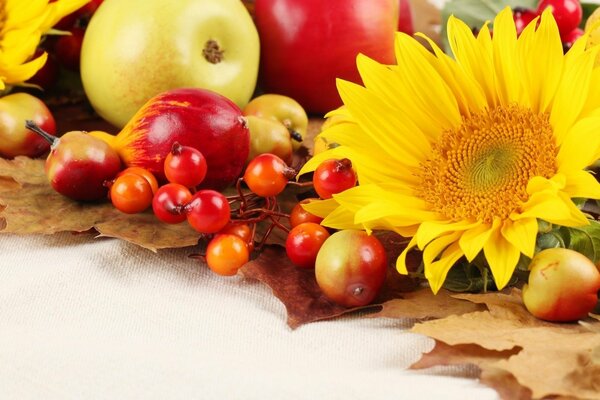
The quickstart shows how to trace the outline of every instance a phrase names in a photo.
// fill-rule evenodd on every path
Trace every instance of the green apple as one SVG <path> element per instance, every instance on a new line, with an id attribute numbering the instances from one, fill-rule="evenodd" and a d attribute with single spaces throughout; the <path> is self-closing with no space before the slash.
<path id="1" fill-rule="evenodd" d="M 249 101 L 255 89 L 259 62 L 259 40 L 256 28 L 246 8 L 240 0 L 180 0 L 169 2 L 162 0 L 105 0 L 96 12 L 87 28 L 82 47 L 81 60 L 81 75 L 85 91 L 94 109 L 105 119 L 117 127 L 123 127 L 142 105 L 153 96 L 170 89 L 182 87 L 197 87 L 212 90 L 229 98 L 241 108 Z"/>

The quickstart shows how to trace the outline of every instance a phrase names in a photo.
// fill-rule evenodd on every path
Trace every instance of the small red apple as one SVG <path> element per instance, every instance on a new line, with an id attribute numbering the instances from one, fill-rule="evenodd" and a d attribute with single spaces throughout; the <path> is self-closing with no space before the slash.
<path id="1" fill-rule="evenodd" d="M 525 307 L 536 317 L 547 321 L 560 322 L 573 321 L 584 318 L 594 309 L 598 301 L 598 292 L 600 288 L 600 273 L 594 263 L 582 254 L 572 250 L 561 248 L 552 248 L 541 251 L 533 258 L 529 267 L 530 272 L 528 285 L 523 286 L 522 294 Z"/>
<path id="2" fill-rule="evenodd" d="M 22 155 L 22 156 L 35 157 L 41 156 L 49 150 L 50 144 L 41 137 L 25 128 L 25 120 L 32 120 L 39 126 L 46 131 L 52 134 L 56 133 L 56 124 L 53 116 L 43 101 L 27 93 L 15 93 L 0 98 L 0 157 L 11 158 Z"/>
<path id="3" fill-rule="evenodd" d="M 30 130 L 51 144 L 51 150 L 46 160 L 45 171 L 50 184 L 54 190 L 63 195 L 77 201 L 96 201 L 106 198 L 108 191 L 107 181 L 111 181 L 121 170 L 121 161 L 117 153 L 105 142 L 82 131 L 71 131 L 66 133 L 60 138 L 54 137 L 38 127 L 33 121 L 27 121 L 24 125 Z"/>
<path id="4" fill-rule="evenodd" d="M 282 94 L 297 100 L 310 113 L 324 113 L 340 106 L 341 101 L 336 88 L 336 77 L 360 83 L 356 62 L 357 54 L 362 53 L 384 64 L 394 64 L 394 35 L 398 27 L 399 0 L 255 0 L 255 20 L 259 33 L 261 45 L 260 75 L 263 88 L 266 92 Z"/>

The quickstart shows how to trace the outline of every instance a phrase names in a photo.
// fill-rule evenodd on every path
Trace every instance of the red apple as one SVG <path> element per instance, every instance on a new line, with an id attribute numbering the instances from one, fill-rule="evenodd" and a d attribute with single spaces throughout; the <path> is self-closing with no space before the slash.
<path id="1" fill-rule="evenodd" d="M 250 151 L 250 136 L 247 123 L 240 110 L 231 100 L 213 91 L 197 88 L 182 88 L 166 91 L 150 99 L 133 117 L 117 136 L 97 131 L 90 132 L 91 135 L 102 139 L 111 145 L 118 153 L 126 166 L 142 167 L 150 171 L 161 181 L 165 181 L 164 162 L 175 142 L 198 149 L 205 156 L 208 166 L 208 172 L 200 187 L 220 190 L 233 183 L 241 173 Z"/>
<path id="2" fill-rule="evenodd" d="M 382 63 L 394 64 L 394 34 L 398 27 L 399 0 L 255 0 L 255 19 L 261 41 L 261 82 L 266 92 L 282 94 L 294 98 L 310 113 L 324 113 L 338 107 L 342 103 L 336 88 L 336 78 L 361 82 L 356 66 L 356 57 L 360 52 Z"/>
<path id="3" fill-rule="evenodd" d="M 49 110 L 41 100 L 27 93 L 15 93 L 0 98 L 0 156 L 7 158 L 12 158 L 21 155 L 31 157 L 36 157 L 40 156 L 48 151 L 50 147 L 48 142 L 30 130 L 26 129 L 25 124 L 25 120 L 32 120 L 39 126 L 46 131 L 52 134 L 56 133 L 56 126 L 54 118 Z"/>
<path id="4" fill-rule="evenodd" d="M 533 258 L 529 267 L 530 271 L 528 284 L 523 287 L 523 300 L 526 307 L 535 317 L 549 321 L 560 322 L 573 321 L 584 318 L 594 309 L 598 301 L 598 292 L 600 288 L 600 273 L 594 263 L 582 254 L 572 250 L 561 248 L 552 248 L 541 251 Z"/>

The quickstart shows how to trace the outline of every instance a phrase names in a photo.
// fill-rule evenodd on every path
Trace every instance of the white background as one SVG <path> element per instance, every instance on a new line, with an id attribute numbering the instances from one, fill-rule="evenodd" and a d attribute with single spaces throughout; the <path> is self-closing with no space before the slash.
<path id="1" fill-rule="evenodd" d="M 441 367 L 422 371 L 408 371 L 407 367 L 432 347 L 432 340 L 406 331 L 415 321 L 350 317 L 308 324 L 293 331 L 286 326 L 284 307 L 263 284 L 240 277 L 221 278 L 187 256 L 190 249 L 162 251 L 156 254 L 119 240 L 65 233 L 51 236 L 17 236 L 0 233 L 0 399 L 111 399 L 132 398 L 155 399 L 469 399 L 497 399 L 495 392 L 477 383 L 474 368 Z"/>

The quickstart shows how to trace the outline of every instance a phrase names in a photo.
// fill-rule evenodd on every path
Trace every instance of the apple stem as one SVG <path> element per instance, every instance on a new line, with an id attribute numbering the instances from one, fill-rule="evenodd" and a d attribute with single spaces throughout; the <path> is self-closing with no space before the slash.
<path id="1" fill-rule="evenodd" d="M 53 148 L 58 142 L 60 140 L 56 137 L 48 133 L 39 127 L 34 121 L 30 120 L 26 120 L 25 125 L 26 128 L 36 133 L 42 137 L 50 143 Z"/>

